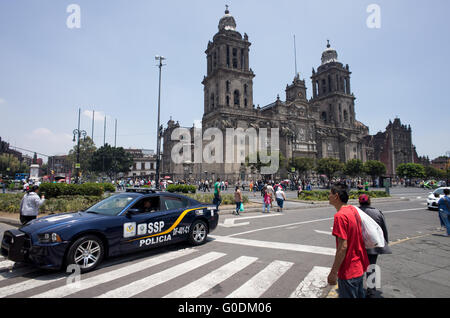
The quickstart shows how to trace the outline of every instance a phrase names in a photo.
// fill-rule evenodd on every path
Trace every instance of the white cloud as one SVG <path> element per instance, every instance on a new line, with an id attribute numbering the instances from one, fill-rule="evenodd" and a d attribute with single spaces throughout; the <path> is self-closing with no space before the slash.
<path id="1" fill-rule="evenodd" d="M 74 136 L 66 133 L 56 133 L 47 128 L 38 128 L 29 133 L 25 135 L 25 140 L 26 148 L 37 152 L 49 155 L 56 155 L 67 154 L 70 149 L 73 148 L 74 144 L 72 140 Z"/>

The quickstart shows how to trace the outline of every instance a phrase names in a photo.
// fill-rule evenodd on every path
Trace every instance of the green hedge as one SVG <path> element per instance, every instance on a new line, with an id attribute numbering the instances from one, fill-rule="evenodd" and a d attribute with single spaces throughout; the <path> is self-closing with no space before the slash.
<path id="1" fill-rule="evenodd" d="M 115 186 L 109 183 L 91 183 L 77 184 L 55 183 L 41 183 L 39 190 L 40 194 L 44 194 L 46 198 L 56 198 L 62 196 L 77 196 L 75 195 L 84 196 L 102 196 L 105 191 L 111 192 L 115 192 Z"/>
<path id="2" fill-rule="evenodd" d="M 197 194 L 183 194 L 185 195 L 203 203 L 212 204 L 214 198 L 214 194 L 195 193 Z M 221 205 L 234 205 L 235 203 L 233 194 L 223 194 L 221 195 L 222 199 Z M 249 200 L 247 196 L 243 195 L 243 202 L 244 204 L 249 203 Z"/>
<path id="3" fill-rule="evenodd" d="M 329 191 L 321 191 L 316 190 L 312 191 L 303 191 L 298 197 L 298 199 L 302 200 L 311 201 L 328 201 L 329 193 Z M 349 195 L 349 199 L 358 199 L 361 194 L 366 194 L 370 196 L 370 198 L 390 197 L 389 196 L 385 191 L 350 191 Z"/>
<path id="4" fill-rule="evenodd" d="M 103 198 L 99 196 L 87 196 L 72 195 L 68 196 L 60 196 L 56 198 L 52 198 L 46 199 L 43 205 L 39 209 L 40 213 L 54 213 L 73 212 L 77 211 L 84 210 L 102 200 Z M 0 194 L 0 212 L 16 213 L 20 213 L 20 204 L 23 197 L 25 193 L 20 193 L 16 194 Z"/>
<path id="5" fill-rule="evenodd" d="M 195 187 L 197 186 L 191 185 L 180 184 L 178 185 L 172 184 L 167 186 L 167 191 L 173 193 L 175 193 L 174 192 L 187 194 L 188 193 L 196 193 L 197 188 Z"/>

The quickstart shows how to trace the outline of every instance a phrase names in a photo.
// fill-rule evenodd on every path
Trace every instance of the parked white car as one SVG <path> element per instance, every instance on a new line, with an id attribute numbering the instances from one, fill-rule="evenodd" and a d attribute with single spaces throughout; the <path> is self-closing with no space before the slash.
<path id="1" fill-rule="evenodd" d="M 432 192 L 430 192 L 428 197 L 427 198 L 427 205 L 428 209 L 438 209 L 438 200 L 444 196 L 443 190 L 444 192 L 444 189 L 449 189 L 450 191 L 450 187 L 441 187 L 439 188 L 438 188 Z"/>

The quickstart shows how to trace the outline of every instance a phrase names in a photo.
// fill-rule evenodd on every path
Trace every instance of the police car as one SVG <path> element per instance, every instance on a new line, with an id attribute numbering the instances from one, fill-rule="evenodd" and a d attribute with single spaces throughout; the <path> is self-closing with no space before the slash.
<path id="1" fill-rule="evenodd" d="M 114 195 L 96 204 L 82 212 L 66 213 L 39 218 L 30 222 L 18 229 L 9 230 L 4 233 L 1 245 L 1 254 L 11 260 L 17 262 L 28 262 L 45 269 L 61 269 L 65 266 L 72 264 L 78 265 L 82 273 L 90 271 L 97 267 L 105 257 L 118 255 L 179 242 L 187 241 L 195 246 L 203 244 L 207 241 L 207 235 L 217 227 L 219 216 L 215 205 L 203 204 L 193 199 L 180 195 L 164 192 L 157 192 L 153 190 L 128 189 L 125 193 Z"/>

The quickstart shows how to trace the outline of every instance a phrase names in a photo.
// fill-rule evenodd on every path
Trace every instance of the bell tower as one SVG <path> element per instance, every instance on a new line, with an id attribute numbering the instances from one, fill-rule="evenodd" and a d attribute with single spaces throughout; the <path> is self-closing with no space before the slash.
<path id="1" fill-rule="evenodd" d="M 313 103 L 319 106 L 321 122 L 325 124 L 333 124 L 337 126 L 353 126 L 355 119 L 354 101 L 356 97 L 351 93 L 350 80 L 350 73 L 348 63 L 345 67 L 338 60 L 337 52 L 333 49 L 328 40 L 327 47 L 322 54 L 321 63 L 316 72 L 313 67 L 312 73 Z"/>
<path id="2" fill-rule="evenodd" d="M 207 60 L 207 73 L 202 82 L 204 86 L 204 120 L 211 114 L 219 112 L 229 109 L 253 109 L 253 79 L 255 75 L 249 67 L 249 48 L 251 44 L 248 40 L 247 34 L 241 35 L 236 29 L 236 22 L 234 18 L 230 13 L 227 6 L 224 16 L 219 20 L 218 31 L 208 45 L 206 52 Z"/>

